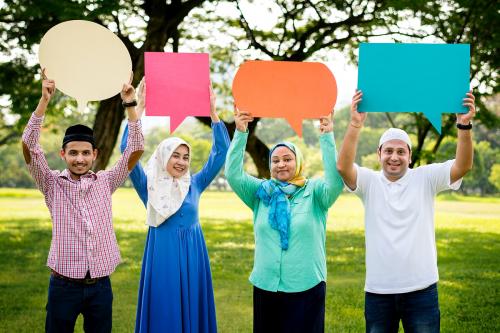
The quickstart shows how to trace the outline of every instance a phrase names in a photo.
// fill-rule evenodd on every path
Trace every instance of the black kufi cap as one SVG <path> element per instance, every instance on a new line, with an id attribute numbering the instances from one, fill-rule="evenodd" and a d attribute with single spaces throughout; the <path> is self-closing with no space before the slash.
<path id="1" fill-rule="evenodd" d="M 74 141 L 85 141 L 91 143 L 93 148 L 95 147 L 95 140 L 93 134 L 93 130 L 85 125 L 78 124 L 68 127 L 65 133 L 62 146 L 64 147 L 67 143 Z"/>

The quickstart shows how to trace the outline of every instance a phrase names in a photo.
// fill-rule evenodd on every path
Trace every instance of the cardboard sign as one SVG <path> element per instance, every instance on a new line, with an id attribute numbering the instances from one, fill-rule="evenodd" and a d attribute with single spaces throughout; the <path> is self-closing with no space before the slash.
<path id="1" fill-rule="evenodd" d="M 98 24 L 89 21 L 79 20 L 74 20 L 61 23 L 51 28 L 42 38 L 39 48 L 39 60 L 41 68 L 46 68 L 45 73 L 48 78 L 54 80 L 57 88 L 62 92 L 76 99 L 78 103 L 78 109 L 83 111 L 88 101 L 98 101 L 112 97 L 121 91 L 123 84 L 129 82 L 132 69 L 132 62 L 127 49 L 120 39 L 108 29 Z"/>
<path id="2" fill-rule="evenodd" d="M 209 56 L 205 53 L 180 53 L 146 52 L 145 57 L 146 102 L 146 116 L 170 116 L 170 132 L 173 132 L 187 116 L 210 116 L 210 99 Z"/>
<path id="3" fill-rule="evenodd" d="M 285 118 L 298 135 L 302 137 L 302 120 L 308 118 L 318 118 L 322 116 L 328 116 L 333 110 L 337 96 L 337 87 L 335 78 L 329 69 L 324 64 L 311 62 L 254 61 L 247 61 L 241 65 L 233 81 L 232 89 L 235 102 L 238 108 L 252 113 L 256 117 Z"/>
<path id="4" fill-rule="evenodd" d="M 363 93 L 363 99 L 359 105 L 359 112 L 423 112 L 439 133 L 441 132 L 441 113 L 466 113 L 468 109 L 461 104 L 469 91 L 470 69 L 470 48 L 468 44 L 375 44 L 365 43 L 360 45 L 359 54 L 358 87 Z"/>

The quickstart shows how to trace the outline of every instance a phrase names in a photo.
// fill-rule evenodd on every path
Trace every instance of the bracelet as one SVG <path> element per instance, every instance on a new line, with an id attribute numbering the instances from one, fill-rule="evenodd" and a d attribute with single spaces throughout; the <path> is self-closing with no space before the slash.
<path id="1" fill-rule="evenodd" d="M 122 101 L 122 106 L 126 108 L 129 107 L 137 106 L 137 102 L 136 100 L 132 100 L 134 101 L 128 102 Z"/>
<path id="2" fill-rule="evenodd" d="M 472 124 L 470 121 L 469 124 L 465 125 L 458 123 L 457 122 L 456 127 L 460 130 L 468 130 L 472 129 Z"/>
<path id="3" fill-rule="evenodd" d="M 356 126 L 351 122 L 350 121 L 350 125 L 355 128 L 361 128 L 362 126 L 363 125 Z"/>

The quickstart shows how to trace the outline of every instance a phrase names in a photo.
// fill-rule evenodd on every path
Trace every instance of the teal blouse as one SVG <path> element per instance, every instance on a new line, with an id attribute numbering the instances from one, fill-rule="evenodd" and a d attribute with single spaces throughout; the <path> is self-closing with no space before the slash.
<path id="1" fill-rule="evenodd" d="M 253 177 L 244 172 L 243 163 L 248 134 L 236 130 L 226 158 L 225 175 L 232 188 L 240 198 L 253 212 L 254 232 L 255 242 L 254 265 L 249 280 L 256 287 L 268 291 L 297 292 L 306 291 L 327 278 L 325 241 L 326 235 L 326 223 L 328 211 L 343 190 L 343 182 L 336 168 L 336 149 L 333 133 L 325 133 L 320 136 L 320 144 L 325 172 L 325 179 L 309 179 L 304 187 L 299 190 L 290 198 L 291 210 L 291 218 L 288 250 L 281 249 L 279 232 L 271 228 L 268 219 L 268 208 L 256 196 L 257 189 L 264 180 Z"/>

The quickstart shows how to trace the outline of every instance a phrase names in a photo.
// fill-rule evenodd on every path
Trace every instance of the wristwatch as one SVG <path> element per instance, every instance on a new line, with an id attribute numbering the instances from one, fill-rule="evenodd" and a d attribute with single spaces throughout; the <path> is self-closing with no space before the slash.
<path id="1" fill-rule="evenodd" d="M 457 122 L 456 127 L 460 130 L 468 130 L 472 129 L 472 124 L 470 121 L 469 124 L 465 125 L 458 123 Z"/>
<path id="2" fill-rule="evenodd" d="M 122 101 L 122 106 L 126 108 L 129 107 L 137 106 L 137 102 L 136 100 L 132 100 L 134 101 L 128 102 Z"/>

